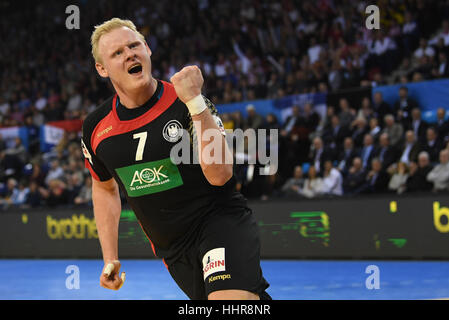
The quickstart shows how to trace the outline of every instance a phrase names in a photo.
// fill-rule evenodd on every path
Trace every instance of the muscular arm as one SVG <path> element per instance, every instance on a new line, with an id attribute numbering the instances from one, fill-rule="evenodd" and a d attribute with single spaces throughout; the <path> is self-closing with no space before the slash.
<path id="1" fill-rule="evenodd" d="M 209 109 L 208 108 L 199 114 L 191 117 L 198 137 L 198 148 L 199 160 L 203 173 L 210 184 L 217 186 L 223 185 L 233 176 L 232 165 L 232 155 L 227 145 L 226 139 L 224 137 L 221 133 Z M 214 132 L 213 136 L 207 140 L 201 138 L 206 130 L 211 130 L 215 130 L 209 132 Z M 209 152 L 204 152 L 205 148 L 213 151 Z M 214 143 L 217 147 L 210 149 L 214 145 L 210 145 Z M 213 161 L 207 158 L 212 157 Z M 218 151 L 218 156 L 214 153 Z"/>
<path id="2" fill-rule="evenodd" d="M 112 179 L 102 182 L 92 178 L 92 198 L 93 202 L 95 219 L 103 255 L 103 259 L 106 265 L 106 261 L 118 260 L 118 229 L 121 210 L 121 204 L 118 186 L 114 179 Z"/>
<path id="3" fill-rule="evenodd" d="M 199 68 L 195 66 L 189 66 L 184 68 L 170 79 L 180 100 L 185 103 L 191 114 L 198 140 L 198 156 L 203 173 L 210 184 L 218 186 L 224 185 L 232 176 L 232 155 L 228 149 L 226 141 L 220 131 L 211 113 L 207 107 L 201 95 L 201 89 L 204 81 Z M 210 133 L 211 139 L 206 139 Z M 220 152 L 218 156 L 215 151 Z M 214 150 L 209 153 L 208 150 Z"/>

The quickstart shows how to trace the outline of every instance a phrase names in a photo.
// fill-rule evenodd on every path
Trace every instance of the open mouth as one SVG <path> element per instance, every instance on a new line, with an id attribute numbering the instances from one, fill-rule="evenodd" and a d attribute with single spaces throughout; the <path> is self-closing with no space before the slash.
<path id="1" fill-rule="evenodd" d="M 140 74 L 142 71 L 142 65 L 140 63 L 132 65 L 128 70 L 128 73 L 134 75 Z"/>

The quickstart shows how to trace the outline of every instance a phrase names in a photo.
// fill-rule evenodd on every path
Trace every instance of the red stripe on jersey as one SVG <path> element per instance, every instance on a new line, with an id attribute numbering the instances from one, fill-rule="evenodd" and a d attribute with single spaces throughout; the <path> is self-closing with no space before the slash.
<path id="1" fill-rule="evenodd" d="M 98 181 L 101 181 L 97 174 L 95 172 L 92 168 L 88 160 L 86 158 L 85 161 L 85 166 L 90 172 L 92 177 Z"/>
<path id="2" fill-rule="evenodd" d="M 163 93 L 160 99 L 144 114 L 134 119 L 123 121 L 118 118 L 116 110 L 117 94 L 114 97 L 112 103 L 112 111 L 98 123 L 93 132 L 91 138 L 91 146 L 95 155 L 96 153 L 96 149 L 102 141 L 109 137 L 126 133 L 137 129 L 151 122 L 159 116 L 171 106 L 177 97 L 175 90 L 172 84 L 164 81 L 161 81 L 163 85 Z"/>
<path id="3" fill-rule="evenodd" d="M 138 222 L 139 224 L 144 233 L 149 241 L 151 245 L 153 253 L 154 253 L 155 257 L 157 257 L 156 253 L 155 252 L 155 248 L 153 244 L 145 230 L 142 226 L 139 220 Z"/>

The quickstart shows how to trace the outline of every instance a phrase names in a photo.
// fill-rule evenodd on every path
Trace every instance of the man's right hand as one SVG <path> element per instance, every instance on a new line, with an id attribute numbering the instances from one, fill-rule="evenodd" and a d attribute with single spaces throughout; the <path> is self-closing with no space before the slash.
<path id="1" fill-rule="evenodd" d="M 113 260 L 111 261 L 105 261 L 105 265 L 103 269 L 102 273 L 100 277 L 100 285 L 105 288 L 113 290 L 119 290 L 122 286 L 125 280 L 125 272 L 122 272 L 119 278 L 119 273 L 121 265 L 119 260 Z"/>

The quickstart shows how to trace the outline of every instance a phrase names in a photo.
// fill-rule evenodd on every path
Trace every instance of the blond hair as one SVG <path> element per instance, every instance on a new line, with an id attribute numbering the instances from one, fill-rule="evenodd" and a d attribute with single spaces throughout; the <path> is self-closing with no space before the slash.
<path id="1" fill-rule="evenodd" d="M 122 27 L 126 27 L 130 29 L 136 33 L 141 40 L 145 42 L 145 37 L 139 32 L 134 24 L 131 20 L 125 20 L 118 18 L 113 18 L 104 22 L 100 25 L 95 26 L 95 29 L 91 36 L 92 54 L 96 62 L 101 62 L 101 59 L 99 55 L 99 50 L 98 46 L 100 38 L 104 35 L 115 29 Z"/>

